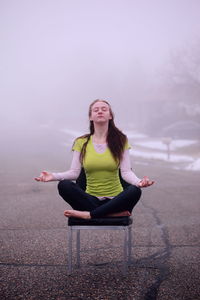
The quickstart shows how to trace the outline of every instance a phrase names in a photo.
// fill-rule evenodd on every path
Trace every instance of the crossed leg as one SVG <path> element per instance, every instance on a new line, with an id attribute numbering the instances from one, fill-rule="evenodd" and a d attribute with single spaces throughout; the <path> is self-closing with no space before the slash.
<path id="1" fill-rule="evenodd" d="M 72 217 L 86 219 L 91 219 L 91 217 L 90 212 L 86 211 L 70 210 L 65 210 L 64 213 L 65 216 L 68 217 Z M 128 211 L 124 211 L 116 213 L 111 213 L 105 216 L 108 217 L 106 216 L 114 217 L 127 216 L 131 216 L 131 213 Z"/>
<path id="2" fill-rule="evenodd" d="M 102 203 L 97 197 L 90 195 L 86 193 L 82 190 L 74 183 L 68 180 L 64 180 L 59 183 L 58 187 L 60 196 L 67 202 L 71 205 L 73 209 L 65 210 L 63 214 L 67 217 L 72 217 L 86 219 L 103 217 L 108 216 L 114 217 L 121 216 L 130 216 L 133 208 L 137 203 L 141 195 L 141 190 L 137 187 L 132 185 L 130 186 L 114 198 L 105 200 Z"/>

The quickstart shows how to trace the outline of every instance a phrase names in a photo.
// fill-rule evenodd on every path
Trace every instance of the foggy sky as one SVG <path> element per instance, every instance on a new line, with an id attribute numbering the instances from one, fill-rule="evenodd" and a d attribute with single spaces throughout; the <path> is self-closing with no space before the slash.
<path id="1" fill-rule="evenodd" d="M 117 116 L 125 117 L 125 109 L 134 109 L 134 101 L 150 98 L 149 92 L 159 81 L 159 70 L 167 63 L 172 52 L 191 44 L 200 37 L 200 0 L 171 0 L 167 1 L 157 0 L 146 1 L 142 0 L 83 0 L 70 0 L 18 1 L 0 0 L 0 38 L 1 42 L 0 71 L 1 88 L 0 92 L 1 104 L 1 128 L 17 127 L 25 124 L 58 122 L 59 116 L 66 117 L 66 125 L 78 117 L 81 122 L 87 118 L 88 104 L 95 99 L 100 98 L 110 101 Z"/>

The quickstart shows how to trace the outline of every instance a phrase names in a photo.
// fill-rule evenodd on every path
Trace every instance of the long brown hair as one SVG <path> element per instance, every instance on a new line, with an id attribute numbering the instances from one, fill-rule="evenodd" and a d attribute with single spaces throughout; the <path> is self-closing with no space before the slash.
<path id="1" fill-rule="evenodd" d="M 92 106 L 97 102 L 102 102 L 106 103 L 109 107 L 111 117 L 113 118 L 109 120 L 108 129 L 107 140 L 107 144 L 110 150 L 116 162 L 119 164 L 122 157 L 127 139 L 126 135 L 122 133 L 122 131 L 118 129 L 115 125 L 114 120 L 114 114 L 109 103 L 107 101 L 103 100 L 97 99 L 90 104 L 89 109 L 89 117 L 91 116 L 92 110 Z M 87 144 L 88 144 L 90 137 L 90 136 L 94 134 L 94 125 L 93 121 L 90 120 L 89 128 L 90 132 L 91 133 L 83 135 L 79 137 L 75 139 L 75 141 L 80 138 L 86 138 L 86 142 L 83 145 L 81 150 L 80 159 L 80 160 L 82 164 L 86 153 Z"/>

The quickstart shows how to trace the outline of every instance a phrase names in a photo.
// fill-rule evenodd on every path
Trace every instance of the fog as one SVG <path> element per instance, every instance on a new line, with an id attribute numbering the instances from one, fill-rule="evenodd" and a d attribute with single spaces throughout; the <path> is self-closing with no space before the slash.
<path id="1" fill-rule="evenodd" d="M 2 276 L 0 299 L 163 299 L 189 300 L 200 299 L 200 266 L 199 262 L 200 194 L 199 176 L 200 172 L 200 0 L 0 0 L 0 209 L 0 225 L 1 241 L 0 270 Z M 100 234 L 84 231 L 81 241 L 81 259 L 82 269 L 74 268 L 72 276 L 67 276 L 67 239 L 68 225 L 63 213 L 69 206 L 59 195 L 56 182 L 41 183 L 33 179 L 44 170 L 51 172 L 63 172 L 69 169 L 72 155 L 71 148 L 74 138 L 88 131 L 88 105 L 96 99 L 105 99 L 110 103 L 114 112 L 116 125 L 126 133 L 130 146 L 131 167 L 138 178 L 148 177 L 155 182 L 151 187 L 142 189 L 142 198 L 133 210 L 133 253 L 127 276 L 121 274 L 122 253 L 121 242 L 125 239 L 118 231 L 100 230 Z M 72 256 L 75 263 L 75 242 Z"/>
<path id="2" fill-rule="evenodd" d="M 10 140 L 20 136 L 23 142 L 23 137 L 32 136 L 36 128 L 47 127 L 55 128 L 87 129 L 87 113 L 89 103 L 98 98 L 105 99 L 111 103 L 116 117 L 116 124 L 123 129 L 130 128 L 152 135 L 160 133 L 155 130 L 155 126 L 164 128 L 179 119 L 189 119 L 199 122 L 199 101 L 200 97 L 199 80 L 200 64 L 199 60 L 200 46 L 200 4 L 198 0 L 149 1 L 133 0 L 72 1 L 63 0 L 25 1 L 12 1 L 0 0 L 1 72 L 1 88 L 0 93 L 1 103 L 0 120 L 2 140 Z M 164 107 L 165 111 L 162 118 L 160 108 Z M 178 113 L 181 105 L 182 113 Z M 192 78 L 195 84 L 191 83 Z"/>

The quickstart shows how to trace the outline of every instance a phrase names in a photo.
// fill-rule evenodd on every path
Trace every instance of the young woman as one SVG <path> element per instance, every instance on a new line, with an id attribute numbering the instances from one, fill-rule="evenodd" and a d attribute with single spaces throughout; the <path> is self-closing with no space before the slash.
<path id="1" fill-rule="evenodd" d="M 87 219 L 108 216 L 130 216 L 134 206 L 136 205 L 141 195 L 141 188 L 152 185 L 155 182 L 150 180 L 146 176 L 142 179 L 138 178 L 131 169 L 129 154 L 129 146 L 127 138 L 114 124 L 114 116 L 110 104 L 104 100 L 96 100 L 89 106 L 90 133 L 76 139 L 73 146 L 73 156 L 71 166 L 68 171 L 60 173 L 51 173 L 44 171 L 34 180 L 45 182 L 59 180 L 58 188 L 59 193 L 64 200 L 69 203 L 73 209 L 63 211 L 66 217 L 73 217 Z M 83 166 L 86 176 L 86 191 L 83 191 L 77 184 L 72 181 L 77 179 Z M 122 187 L 119 176 L 119 169 L 124 180 L 130 184 L 124 191 Z"/>

